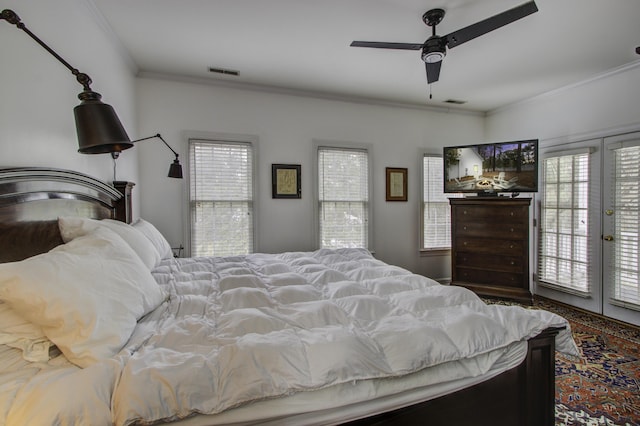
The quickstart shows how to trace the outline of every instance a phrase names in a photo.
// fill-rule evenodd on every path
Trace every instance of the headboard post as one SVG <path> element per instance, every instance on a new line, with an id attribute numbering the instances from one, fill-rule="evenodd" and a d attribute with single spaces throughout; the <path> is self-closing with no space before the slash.
<path id="1" fill-rule="evenodd" d="M 127 223 L 131 223 L 133 219 L 132 214 L 132 189 L 135 183 L 126 181 L 114 181 L 113 184 L 114 188 L 120 192 L 123 196 L 122 198 L 116 201 L 115 219 Z"/>

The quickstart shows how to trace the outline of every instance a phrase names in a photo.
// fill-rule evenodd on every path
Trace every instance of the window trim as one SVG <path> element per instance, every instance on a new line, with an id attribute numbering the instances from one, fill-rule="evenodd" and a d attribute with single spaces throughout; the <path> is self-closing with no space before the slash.
<path id="1" fill-rule="evenodd" d="M 182 217 L 184 241 L 184 257 L 191 257 L 191 224 L 192 226 L 190 204 L 191 204 L 189 187 L 191 187 L 190 176 L 191 163 L 190 146 L 191 140 L 200 140 L 235 144 L 250 144 L 253 152 L 252 176 L 253 196 L 252 206 L 253 210 L 252 224 L 253 228 L 253 252 L 259 252 L 258 222 L 259 213 L 258 178 L 259 146 L 258 142 L 259 140 L 258 136 L 246 134 L 236 134 L 213 132 L 206 132 L 188 131 L 183 133 L 187 148 L 186 162 L 187 172 L 184 179 L 185 187 L 185 191 L 183 191 L 183 202 Z"/>
<path id="2" fill-rule="evenodd" d="M 374 228 L 373 205 L 374 201 L 373 182 L 373 153 L 372 144 L 341 141 L 323 140 L 315 139 L 311 142 L 313 146 L 312 155 L 313 192 L 314 247 L 320 248 L 320 233 L 319 202 L 319 181 L 318 152 L 320 148 L 346 149 L 361 150 L 367 152 L 368 164 L 368 189 L 368 194 L 367 213 L 368 217 L 367 232 L 367 250 L 374 252 Z"/>

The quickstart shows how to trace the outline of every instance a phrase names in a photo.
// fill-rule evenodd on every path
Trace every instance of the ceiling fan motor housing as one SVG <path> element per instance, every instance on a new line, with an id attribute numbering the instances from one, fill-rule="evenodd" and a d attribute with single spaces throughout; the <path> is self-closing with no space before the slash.
<path id="1" fill-rule="evenodd" d="M 434 63 L 442 61 L 446 54 L 446 47 L 445 40 L 441 37 L 436 35 L 431 37 L 425 42 L 423 47 L 421 56 L 423 61 L 427 63 Z"/>

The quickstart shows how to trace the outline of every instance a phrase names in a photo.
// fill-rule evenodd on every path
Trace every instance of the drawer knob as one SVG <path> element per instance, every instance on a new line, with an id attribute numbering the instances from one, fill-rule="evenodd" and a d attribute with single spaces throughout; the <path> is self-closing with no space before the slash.
<path id="1" fill-rule="evenodd" d="M 514 245 L 512 244 L 508 247 L 512 249 L 513 247 L 514 249 Z"/>
<path id="2" fill-rule="evenodd" d="M 516 264 L 515 263 L 514 261 L 511 261 L 511 264 L 512 266 Z"/>
<path id="3" fill-rule="evenodd" d="M 510 228 L 510 232 L 514 232 L 514 228 Z"/>
<path id="4" fill-rule="evenodd" d="M 463 210 L 463 214 L 466 215 L 467 213 L 467 211 L 465 210 Z"/>
<path id="5" fill-rule="evenodd" d="M 467 230 L 467 226 L 463 226 L 463 230 Z"/>
<path id="6" fill-rule="evenodd" d="M 467 244 L 466 240 L 464 243 L 463 241 L 463 245 L 466 246 Z"/>
<path id="7" fill-rule="evenodd" d="M 510 213 L 511 216 L 514 216 L 515 214 L 512 210 Z"/>

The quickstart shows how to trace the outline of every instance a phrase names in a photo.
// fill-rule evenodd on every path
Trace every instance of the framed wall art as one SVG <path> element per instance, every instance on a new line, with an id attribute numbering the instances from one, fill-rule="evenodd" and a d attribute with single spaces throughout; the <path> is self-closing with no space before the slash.
<path id="1" fill-rule="evenodd" d="M 301 165 L 285 164 L 272 164 L 272 198 L 280 198 L 301 199 Z"/>
<path id="2" fill-rule="evenodd" d="M 386 167 L 386 201 L 407 201 L 407 168 L 396 168 Z"/>

